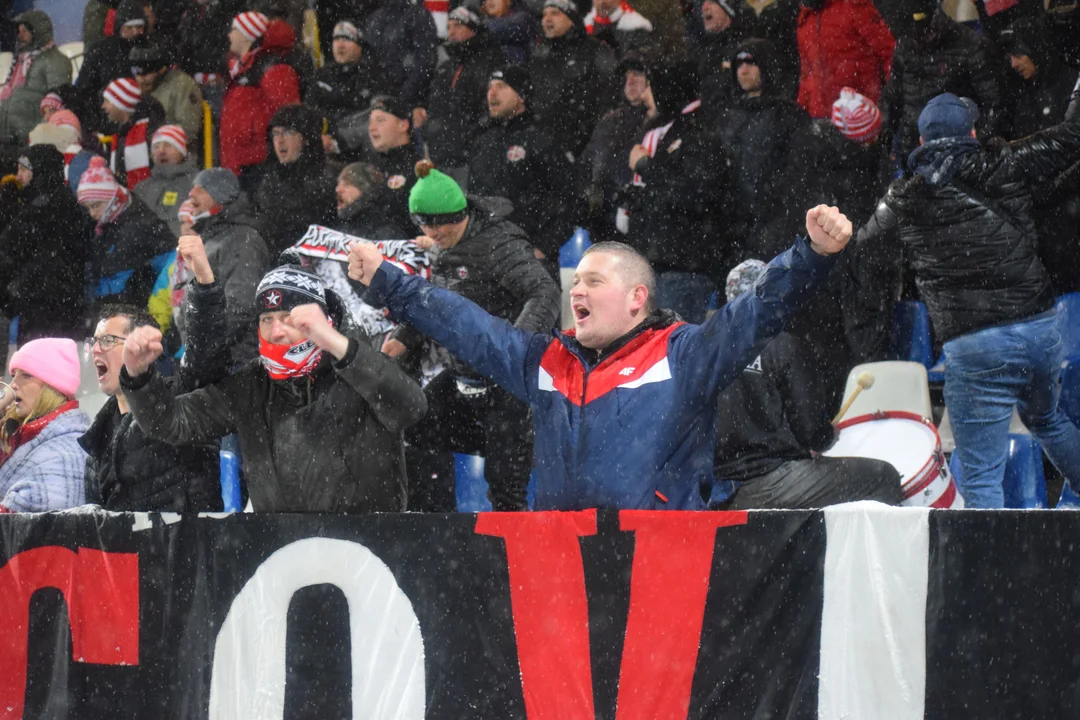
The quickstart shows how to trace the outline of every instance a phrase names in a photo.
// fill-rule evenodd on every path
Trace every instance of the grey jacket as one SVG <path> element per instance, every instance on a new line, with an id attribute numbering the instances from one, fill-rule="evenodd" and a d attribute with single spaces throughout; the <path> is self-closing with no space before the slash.
<path id="1" fill-rule="evenodd" d="M 40 101 L 51 87 L 72 83 L 72 62 L 55 47 L 50 47 L 33 59 L 27 72 L 26 83 L 13 91 L 6 101 L 0 103 L 0 143 L 20 146 L 28 144 L 28 134 L 40 121 Z M 32 31 L 33 39 L 27 51 L 38 50 L 53 41 L 53 25 L 47 14 L 39 10 L 29 10 L 14 18 L 15 24 L 24 24 Z M 6 83 L 14 76 L 19 59 L 17 52 Z"/>
<path id="2" fill-rule="evenodd" d="M 177 214 L 181 204 L 187 199 L 193 185 L 193 181 L 198 169 L 190 157 L 187 161 L 179 165 L 155 165 L 151 171 L 151 176 L 137 185 L 133 192 L 165 222 L 174 236 L 180 237 L 180 224 Z"/>
<path id="3" fill-rule="evenodd" d="M 199 86 L 192 77 L 180 70 L 175 68 L 168 71 L 160 80 L 151 94 L 165 108 L 166 123 L 179 125 L 186 132 L 189 149 L 193 151 L 193 155 L 198 155 L 200 148 L 195 146 L 203 124 L 202 92 Z"/>

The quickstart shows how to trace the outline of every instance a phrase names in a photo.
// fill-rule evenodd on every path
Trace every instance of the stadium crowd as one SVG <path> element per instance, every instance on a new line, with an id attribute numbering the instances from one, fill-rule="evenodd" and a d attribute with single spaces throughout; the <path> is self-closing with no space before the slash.
<path id="1" fill-rule="evenodd" d="M 924 301 L 947 363 L 944 392 L 963 469 L 961 491 L 969 507 L 1000 507 L 1008 428 L 1013 407 L 1065 479 L 1080 486 L 1080 432 L 1058 406 L 1064 349 L 1056 297 L 1080 290 L 1080 11 L 1022 1 L 978 3 L 979 21 L 960 24 L 933 0 L 905 0 L 878 8 L 868 0 L 492 0 L 424 4 L 398 0 L 184 0 L 89 0 L 79 72 L 54 43 L 49 15 L 33 9 L 14 17 L 18 45 L 0 99 L 0 326 L 14 329 L 0 430 L 0 512 L 40 512 L 93 504 L 112 510 L 221 510 L 220 448 L 240 448 L 245 496 L 255 512 L 455 511 L 454 452 L 482 455 L 493 509 L 525 510 L 530 477 L 536 474 L 535 509 L 602 507 L 675 509 L 816 507 L 855 499 L 901 502 L 901 477 L 883 460 L 822 457 L 838 436 L 832 421 L 851 366 L 886 357 L 893 304 L 902 298 Z M 560 311 L 559 252 L 579 227 L 592 237 Z M 106 404 L 93 418 L 79 408 L 80 342 L 91 357 Z M 734 496 L 709 499 L 720 479 L 738 483 Z"/>

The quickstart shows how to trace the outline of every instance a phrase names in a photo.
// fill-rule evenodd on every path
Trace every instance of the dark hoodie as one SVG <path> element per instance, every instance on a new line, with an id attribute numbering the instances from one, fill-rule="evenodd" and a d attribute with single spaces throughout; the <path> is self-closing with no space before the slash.
<path id="1" fill-rule="evenodd" d="M 94 116 L 80 117 L 82 124 L 96 130 L 102 130 L 107 126 L 107 120 L 100 110 L 102 92 L 110 81 L 123 77 L 130 77 L 131 71 L 130 53 L 132 48 L 145 42 L 145 34 L 132 41 L 126 40 L 121 36 L 120 28 L 124 21 L 130 18 L 144 17 L 141 1 L 137 0 L 123 0 L 117 10 L 114 34 L 104 38 L 93 46 L 86 54 L 84 62 L 80 69 L 76 84 L 83 96 L 84 104 L 94 112 Z"/>
<path id="2" fill-rule="evenodd" d="M 1036 67 L 1036 74 L 1029 80 L 1025 80 L 1016 72 L 1010 71 L 1009 97 L 1011 106 L 1008 119 L 1002 124 L 1008 129 L 1007 137 L 1014 139 L 1022 138 L 1060 122 L 1064 116 L 1070 97 L 1070 91 L 1077 80 L 1077 69 L 1066 66 L 1058 57 L 1049 39 L 1049 29 L 1043 22 L 1033 19 L 1025 19 L 1012 24 L 998 40 L 1005 55 L 1028 56 Z"/>
<path id="3" fill-rule="evenodd" d="M 92 224 L 64 183 L 62 155 L 51 144 L 29 147 L 22 153 L 32 169 L 33 178 L 23 192 L 23 206 L 0 236 L 0 296 L 4 312 L 9 317 L 20 316 L 18 344 L 39 337 L 59 337 L 82 338 L 85 333 L 85 311 L 83 277 L 87 246 L 92 236 Z"/>
<path id="4" fill-rule="evenodd" d="M 427 104 L 428 118 L 423 128 L 431 159 L 438 166 L 462 167 L 468 163 L 467 144 L 487 114 L 486 92 L 491 73 L 505 64 L 503 53 L 494 37 L 486 27 L 480 27 L 472 39 L 456 43 L 447 42 L 443 46 L 449 59 L 436 70 Z"/>
<path id="5" fill-rule="evenodd" d="M 337 143 L 342 160 L 352 161 L 362 155 L 367 139 L 367 111 L 374 97 L 387 91 L 387 85 L 380 67 L 370 54 L 370 50 L 366 43 L 362 43 L 363 53 L 357 62 L 342 64 L 329 59 L 326 65 L 315 74 L 312 82 L 307 85 L 303 101 L 327 118 L 329 133 Z"/>
<path id="6" fill-rule="evenodd" d="M 373 56 L 379 60 L 391 93 L 412 107 L 421 106 L 426 98 L 435 67 L 438 39 L 433 19 L 422 3 L 415 3 L 408 0 L 379 0 L 377 9 L 367 17 L 363 30 L 365 39 L 373 47 Z"/>
<path id="7" fill-rule="evenodd" d="M 255 197 L 256 213 L 263 224 L 262 233 L 272 257 L 294 244 L 304 233 L 310 224 L 331 225 L 336 218 L 335 186 L 336 179 L 326 166 L 321 137 L 321 118 L 311 109 L 303 105 L 289 105 L 278 110 L 271 119 L 266 134 L 268 160 L 264 165 L 264 177 Z M 299 159 L 289 164 L 281 164 L 274 150 L 272 133 L 275 126 L 298 131 L 303 136 L 304 145 Z"/>

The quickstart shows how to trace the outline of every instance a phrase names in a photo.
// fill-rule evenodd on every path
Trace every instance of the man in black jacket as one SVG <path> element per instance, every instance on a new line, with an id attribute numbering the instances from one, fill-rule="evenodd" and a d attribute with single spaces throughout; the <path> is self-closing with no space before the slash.
<path id="1" fill-rule="evenodd" d="M 1064 123 L 1013 143 L 984 148 L 974 136 L 978 111 L 972 101 L 946 93 L 931 100 L 918 118 L 921 146 L 908 158 L 915 177 L 895 183 L 858 236 L 852 288 L 846 295 L 871 317 L 871 332 L 886 325 L 883 319 L 895 291 L 895 274 L 904 258 L 913 266 L 920 297 L 927 305 L 937 340 L 943 342 L 947 358 L 945 396 L 963 472 L 960 488 L 968 507 L 1001 507 L 1004 501 L 1002 483 L 1008 448 L 1008 431 L 1013 407 L 1066 479 L 1080 488 L 1080 432 L 1058 407 L 1063 349 L 1049 278 L 1036 253 L 1037 237 L 1031 217 L 1032 191 L 1080 159 L 1080 86 L 1075 88 Z M 871 342 L 882 343 L 883 331 Z"/>
<path id="2" fill-rule="evenodd" d="M 831 458 L 818 456 L 835 442 L 835 430 L 830 421 L 833 396 L 826 383 L 821 382 L 823 371 L 812 348 L 796 335 L 782 331 L 719 397 L 718 410 L 715 479 L 740 483 L 728 509 L 787 509 L 810 508 L 860 500 L 875 500 L 896 505 L 902 500 L 901 477 L 888 462 L 867 458 Z M 740 264 L 728 274 L 726 294 L 728 303 L 751 288 L 767 267 L 763 262 L 751 259 Z"/>
<path id="3" fill-rule="evenodd" d="M 574 203 L 572 167 L 553 139 L 537 125 L 530 111 L 532 85 L 527 71 L 521 66 L 509 66 L 491 74 L 487 94 L 489 122 L 484 132 L 474 139 L 469 149 L 469 190 L 474 195 L 506 197 L 514 206 L 509 219 L 527 233 L 534 247 L 553 262 L 557 261 L 559 249 L 573 234 Z"/>
<path id="4" fill-rule="evenodd" d="M 385 176 L 387 192 L 385 199 L 392 220 L 399 226 L 410 227 L 412 223 L 408 209 L 409 193 L 415 182 L 414 168 L 417 161 L 421 159 L 412 140 L 411 132 L 412 128 L 411 112 L 408 105 L 391 96 L 377 96 L 372 103 L 369 117 L 368 134 L 373 151 L 367 160 Z"/>
<path id="5" fill-rule="evenodd" d="M 114 22 L 115 31 L 113 35 L 104 38 L 87 51 L 76 82 L 86 107 L 97 109 L 100 105 L 101 93 L 110 82 L 117 78 L 128 77 L 131 71 L 130 52 L 133 47 L 144 42 L 148 31 L 144 3 L 140 0 L 124 0 L 117 6 Z M 99 112 L 94 112 L 93 116 L 80 118 L 85 126 L 94 130 L 103 130 L 106 118 Z"/>
<path id="6" fill-rule="evenodd" d="M 377 62 L 369 55 L 368 48 L 358 27 L 352 21 L 344 20 L 334 26 L 332 51 L 334 60 L 317 71 L 312 82 L 306 87 L 304 102 L 315 109 L 328 120 L 328 134 L 323 136 L 323 144 L 327 152 L 344 162 L 355 160 L 363 156 L 367 145 L 367 111 L 373 97 L 386 91 L 386 84 Z"/>
<path id="7" fill-rule="evenodd" d="M 92 236 L 92 225 L 64 183 L 64 156 L 50 144 L 28 147 L 20 157 L 17 179 L 22 187 L 22 203 L 16 215 L 0 234 L 0 305 L 8 319 L 19 315 L 18 344 L 41 337 L 65 337 L 76 339 L 86 334 L 86 315 L 83 277 L 88 245 Z"/>
<path id="8" fill-rule="evenodd" d="M 513 323 L 517 327 L 536 332 L 550 331 L 558 321 L 560 290 L 534 255 L 523 231 L 508 220 L 507 202 L 494 198 L 465 197 L 456 182 L 424 161 L 417 165 L 418 180 L 410 196 L 410 208 L 425 235 L 439 248 L 431 281 L 472 301 L 490 313 Z M 532 426 L 528 406 L 457 360 L 425 387 L 430 414 L 409 433 L 412 509 L 447 512 L 455 510 L 452 451 L 484 455 L 489 495 L 495 510 L 520 510 L 526 508 L 526 490 L 532 467 Z M 423 336 L 403 325 L 392 333 L 383 350 L 397 357 L 418 351 Z"/>
<path id="9" fill-rule="evenodd" d="M 337 210 L 337 222 L 332 226 L 341 232 L 370 240 L 397 240 L 409 238 L 413 235 L 398 225 L 395 217 L 385 201 L 388 193 L 385 176 L 374 166 L 366 163 L 353 163 L 344 167 L 339 175 L 336 188 Z"/>
<path id="10" fill-rule="evenodd" d="M 289 105 L 279 109 L 274 115 L 267 130 L 269 152 L 262 181 L 254 199 L 257 216 L 263 224 L 262 233 L 273 258 L 300 239 L 310 224 L 329 224 L 335 216 L 334 177 L 325 164 L 325 154 L 321 136 L 321 118 L 305 105 Z"/>
<path id="11" fill-rule="evenodd" d="M 139 424 L 150 437 L 179 445 L 209 441 L 234 432 L 239 435 L 252 507 L 257 511 L 286 512 L 364 512 L 405 510 L 406 492 L 401 433 L 426 413 L 425 393 L 392 360 L 376 351 L 352 326 L 337 297 L 327 292 L 318 277 L 297 265 L 284 265 L 269 272 L 258 286 L 255 300 L 259 311 L 260 362 L 255 361 L 221 381 L 183 395 L 173 396 L 152 368 L 162 351 L 160 331 L 138 327 L 125 341 L 121 387 Z M 214 309 L 196 302 L 217 295 L 220 309 L 220 289 L 210 274 L 208 287 L 193 297 L 191 324 L 207 322 Z"/>
<path id="12" fill-rule="evenodd" d="M 158 328 L 157 322 L 144 310 L 134 306 L 113 305 L 102 308 L 94 335 L 87 339 L 88 350 L 92 354 L 100 392 L 110 396 L 79 443 L 87 453 L 86 478 L 87 501 L 114 511 L 155 511 L 188 512 L 220 511 L 222 507 L 217 442 L 205 443 L 184 447 L 175 447 L 149 437 L 135 420 L 119 382 L 123 359 L 123 341 L 138 328 Z M 216 343 L 207 344 L 205 338 L 193 338 L 187 351 L 200 360 L 195 365 L 183 365 L 170 387 L 182 393 L 194 389 L 202 383 L 224 378 L 226 363 L 207 354 Z"/>

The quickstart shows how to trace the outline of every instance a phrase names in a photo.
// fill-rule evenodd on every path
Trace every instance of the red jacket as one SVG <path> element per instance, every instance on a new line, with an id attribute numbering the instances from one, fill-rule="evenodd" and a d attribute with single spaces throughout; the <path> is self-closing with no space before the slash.
<path id="1" fill-rule="evenodd" d="M 221 166 L 238 173 L 242 167 L 262 164 L 267 155 L 266 133 L 270 119 L 280 106 L 301 102 L 299 79 L 294 69 L 276 56 L 283 49 L 276 44 L 276 36 L 268 33 L 261 45 L 240 62 L 240 68 L 226 90 L 221 115 L 219 134 Z"/>
<path id="2" fill-rule="evenodd" d="M 854 88 L 877 103 L 883 86 L 889 76 L 895 40 L 871 0 L 827 0 L 820 10 L 811 10 L 803 6 L 798 17 L 797 38 L 801 64 L 801 75 L 798 101 L 814 119 L 831 117 L 833 103 L 845 86 Z"/>

